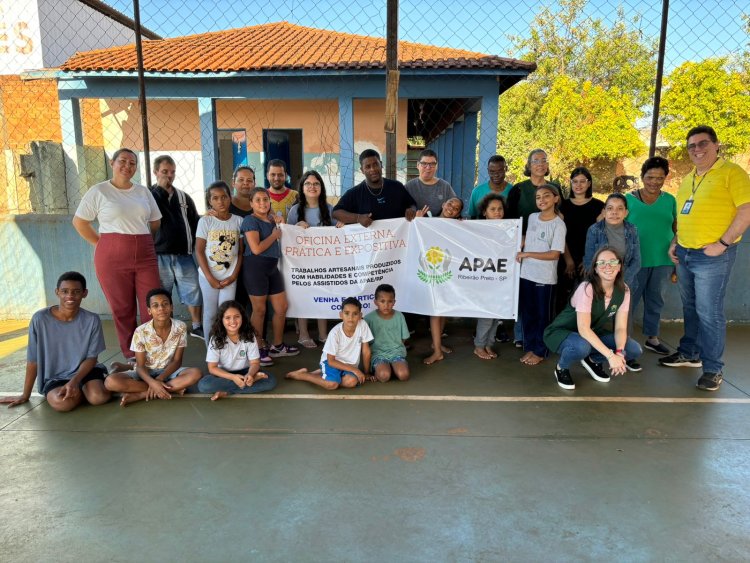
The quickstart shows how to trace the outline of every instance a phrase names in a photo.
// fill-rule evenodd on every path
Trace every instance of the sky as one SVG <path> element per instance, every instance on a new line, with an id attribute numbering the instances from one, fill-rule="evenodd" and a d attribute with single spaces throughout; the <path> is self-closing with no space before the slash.
<path id="1" fill-rule="evenodd" d="M 384 37 L 386 25 L 386 1 L 356 0 L 213 0 L 140 0 L 142 24 L 162 36 L 169 37 L 255 25 L 283 20 L 307 26 L 352 33 Z M 503 56 L 514 55 L 512 36 L 527 36 L 533 16 L 545 5 L 555 10 L 558 2 L 531 0 L 432 0 L 428 1 L 401 0 L 399 10 L 399 35 L 401 40 L 465 49 Z M 750 12 L 750 3 L 746 0 L 671 0 L 666 55 L 666 71 L 688 60 L 700 60 L 709 56 L 738 54 L 747 48 L 749 38 L 742 25 L 741 14 Z M 632 25 L 649 38 L 658 39 L 662 4 L 659 0 L 589 0 L 584 13 L 610 24 L 616 19 L 618 9 L 622 9 L 628 20 L 639 19 Z M 106 0 L 110 5 L 129 16 L 133 15 L 132 0 Z"/>

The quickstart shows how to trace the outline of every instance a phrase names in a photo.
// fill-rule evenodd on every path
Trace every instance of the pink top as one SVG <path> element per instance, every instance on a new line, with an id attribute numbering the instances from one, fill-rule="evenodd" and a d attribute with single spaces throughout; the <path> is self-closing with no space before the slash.
<path id="1" fill-rule="evenodd" d="M 586 313 L 591 313 L 592 309 L 593 295 L 593 290 L 590 283 L 584 282 L 578 286 L 571 299 L 571 303 L 577 312 Z M 621 307 L 629 311 L 630 297 L 630 292 L 626 290 Z M 605 297 L 604 306 L 605 304 L 605 310 L 609 305 L 611 298 Z"/>

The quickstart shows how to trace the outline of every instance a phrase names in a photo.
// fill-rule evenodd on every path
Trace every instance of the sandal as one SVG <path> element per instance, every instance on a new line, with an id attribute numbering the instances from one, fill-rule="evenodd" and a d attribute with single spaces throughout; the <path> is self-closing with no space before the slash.
<path id="1" fill-rule="evenodd" d="M 300 339 L 298 340 L 298 344 L 299 344 L 305 348 L 310 349 L 318 348 L 315 342 L 312 338 L 308 337 L 309 338 Z"/>

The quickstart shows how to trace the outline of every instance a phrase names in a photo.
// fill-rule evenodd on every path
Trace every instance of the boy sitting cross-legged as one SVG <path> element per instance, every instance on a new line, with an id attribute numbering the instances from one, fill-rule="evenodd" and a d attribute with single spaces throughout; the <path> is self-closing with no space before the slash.
<path id="1" fill-rule="evenodd" d="M 334 390 L 340 386 L 352 388 L 364 382 L 369 371 L 371 356 L 369 342 L 373 340 L 373 336 L 367 324 L 362 318 L 362 305 L 356 298 L 348 297 L 342 303 L 341 311 L 339 315 L 342 321 L 330 331 L 324 346 L 319 369 L 311 372 L 304 368 L 287 373 L 286 378 L 309 382 L 329 390 Z M 362 356 L 364 372 L 359 369 L 360 354 Z"/>
<path id="2" fill-rule="evenodd" d="M 404 316 L 401 312 L 394 310 L 395 300 L 395 289 L 390 284 L 381 284 L 375 289 L 375 301 L 376 310 L 366 315 L 365 320 L 373 333 L 374 339 L 372 346 L 372 369 L 374 373 L 374 380 L 384 382 L 390 380 L 393 375 L 401 381 L 406 381 L 409 377 L 409 367 L 406 360 L 406 348 L 404 343 L 409 337 L 409 331 Z"/>
<path id="3" fill-rule="evenodd" d="M 59 277 L 55 291 L 60 303 L 34 313 L 30 324 L 27 351 L 26 376 L 22 396 L 0 398 L 0 403 L 6 403 L 11 407 L 28 402 L 35 380 L 38 381 L 38 389 L 46 398 L 49 405 L 58 412 L 71 411 L 85 401 L 94 406 L 108 402 L 112 394 L 104 388 L 105 367 L 97 362 L 98 355 L 106 349 L 99 316 L 82 308 L 81 303 L 88 293 L 85 276 L 77 272 L 66 272 Z"/>
<path id="4" fill-rule="evenodd" d="M 163 288 L 151 289 L 147 295 L 147 306 L 152 319 L 136 328 L 131 345 L 131 350 L 135 353 L 136 365 L 134 370 L 128 368 L 128 364 L 113 364 L 114 369 L 121 370 L 111 374 L 105 379 L 105 386 L 110 391 L 122 393 L 121 406 L 141 400 L 162 399 L 172 399 L 172 393 L 182 394 L 186 388 L 198 382 L 202 375 L 198 368 L 181 367 L 184 350 L 187 344 L 187 327 L 183 321 L 172 319 L 172 296 Z"/>

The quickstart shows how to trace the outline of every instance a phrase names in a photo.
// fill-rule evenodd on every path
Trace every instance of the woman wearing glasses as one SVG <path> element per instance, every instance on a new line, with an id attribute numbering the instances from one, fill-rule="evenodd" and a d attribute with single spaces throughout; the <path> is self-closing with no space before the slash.
<path id="1" fill-rule="evenodd" d="M 288 216 L 289 224 L 305 228 L 311 227 L 330 226 L 342 227 L 344 223 L 332 219 L 333 206 L 327 202 L 325 184 L 320 174 L 316 171 L 311 170 L 304 173 L 300 180 L 298 188 L 299 202 L 291 207 Z M 316 348 L 316 344 L 309 334 L 307 319 L 298 319 L 299 344 L 306 348 Z M 325 343 L 328 333 L 326 319 L 317 319 L 319 343 Z"/>
<path id="2" fill-rule="evenodd" d="M 571 365 L 578 361 L 594 380 L 605 383 L 610 381 L 610 374 L 615 376 L 624 374 L 628 368 L 627 361 L 636 361 L 642 353 L 640 345 L 627 335 L 627 328 L 630 299 L 630 291 L 623 281 L 622 262 L 619 254 L 612 247 L 604 246 L 595 252 L 584 282 L 579 285 L 565 309 L 554 319 L 544 332 L 544 341 L 547 347 L 561 356 L 554 372 L 559 386 L 569 391 L 576 388 L 570 372 Z M 609 374 L 603 365 L 604 360 L 608 362 Z M 610 330 L 614 317 L 614 333 Z"/>

